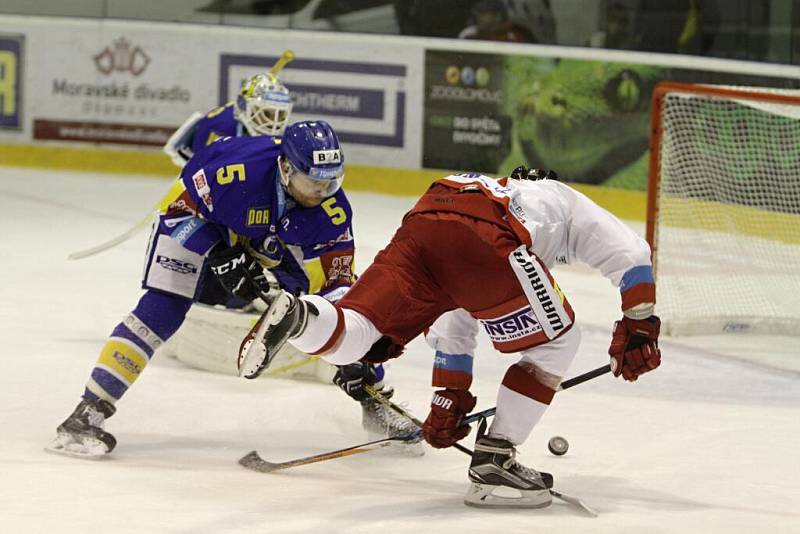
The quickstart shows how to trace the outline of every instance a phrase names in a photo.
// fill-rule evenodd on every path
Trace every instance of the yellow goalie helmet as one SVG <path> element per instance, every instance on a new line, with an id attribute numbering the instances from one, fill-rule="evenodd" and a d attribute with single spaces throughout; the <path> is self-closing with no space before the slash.
<path id="1" fill-rule="evenodd" d="M 267 135 L 274 136 L 282 135 L 288 123 L 293 104 L 289 91 L 273 73 L 260 73 L 250 77 L 243 82 L 236 100 L 235 116 L 251 136 Z"/>

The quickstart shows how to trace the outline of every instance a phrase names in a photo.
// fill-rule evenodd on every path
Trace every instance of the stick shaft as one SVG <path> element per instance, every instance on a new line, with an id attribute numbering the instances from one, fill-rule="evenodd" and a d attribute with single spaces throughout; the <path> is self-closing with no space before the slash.
<path id="1" fill-rule="evenodd" d="M 77 260 L 92 256 L 116 246 L 129 239 L 148 226 L 153 220 L 153 213 L 150 212 L 133 226 L 123 233 L 105 242 L 93 247 L 68 254 L 68 260 Z"/>
<path id="2" fill-rule="evenodd" d="M 287 64 L 294 59 L 294 54 L 292 50 L 288 49 L 283 52 L 283 53 L 270 70 L 270 74 L 277 75 L 285 66 Z"/>
<path id="3" fill-rule="evenodd" d="M 607 373 L 610 372 L 610 365 L 605 365 L 562 382 L 556 391 L 561 391 L 572 387 Z M 464 418 L 463 423 L 470 424 L 482 418 L 493 416 L 497 412 L 495 407 L 468 415 Z"/>
<path id="4" fill-rule="evenodd" d="M 240 465 L 252 470 L 263 472 L 271 472 L 333 459 L 364 453 L 391 445 L 392 441 L 402 441 L 402 439 L 390 437 L 336 450 L 282 462 L 269 462 L 261 458 L 255 450 L 247 454 L 239 460 Z"/>
<path id="5" fill-rule="evenodd" d="M 600 367 L 588 372 L 564 381 L 560 385 L 557 390 L 558 391 L 564 390 L 587 381 L 605 374 L 611 371 L 611 367 L 609 363 L 607 365 Z"/>

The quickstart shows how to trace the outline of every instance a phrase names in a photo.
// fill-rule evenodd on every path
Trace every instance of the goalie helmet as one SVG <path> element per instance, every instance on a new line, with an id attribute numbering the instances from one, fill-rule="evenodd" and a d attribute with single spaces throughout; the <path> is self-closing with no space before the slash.
<path id="1" fill-rule="evenodd" d="M 293 106 L 292 100 L 288 90 L 273 73 L 261 73 L 252 76 L 243 82 L 236 100 L 235 113 L 236 118 L 244 127 L 251 136 L 267 135 L 274 136 L 282 135 L 287 125 Z"/>
<path id="2" fill-rule="evenodd" d="M 344 176 L 344 160 L 338 137 L 327 122 L 320 120 L 294 123 L 287 127 L 281 145 L 280 171 L 282 183 L 290 194 L 302 205 L 309 207 L 317 205 L 324 199 L 334 194 L 341 186 Z"/>

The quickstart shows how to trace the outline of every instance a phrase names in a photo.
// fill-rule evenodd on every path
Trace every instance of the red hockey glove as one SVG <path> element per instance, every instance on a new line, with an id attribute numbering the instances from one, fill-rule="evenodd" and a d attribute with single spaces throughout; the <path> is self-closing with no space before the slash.
<path id="1" fill-rule="evenodd" d="M 422 428 L 423 437 L 429 444 L 436 448 L 445 448 L 451 446 L 468 435 L 470 431 L 469 425 L 461 425 L 463 418 L 475 407 L 477 399 L 467 390 L 446 389 L 435 391 L 431 405 L 431 410 Z"/>
<path id="2" fill-rule="evenodd" d="M 661 355 L 658 345 L 658 339 L 660 328 L 660 319 L 654 315 L 644 320 L 635 320 L 625 317 L 615 323 L 611 343 L 609 350 L 611 369 L 615 377 L 622 375 L 626 381 L 636 381 L 639 376 L 658 367 L 661 362 Z"/>

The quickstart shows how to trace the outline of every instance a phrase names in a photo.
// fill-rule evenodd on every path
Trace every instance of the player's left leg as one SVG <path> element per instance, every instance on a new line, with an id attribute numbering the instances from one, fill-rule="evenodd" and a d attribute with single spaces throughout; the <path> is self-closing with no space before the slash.
<path id="1" fill-rule="evenodd" d="M 562 335 L 547 343 L 523 351 L 521 359 L 507 370 L 498 392 L 497 411 L 491 426 L 486 434 L 479 430 L 469 474 L 472 484 L 465 498 L 467 504 L 478 506 L 512 506 L 541 507 L 549 505 L 552 499 L 548 490 L 553 486 L 553 477 L 549 473 L 539 472 L 516 461 L 516 447 L 525 442 L 534 427 L 541 419 L 550 403 L 561 380 L 573 360 L 579 346 L 580 336 L 578 328 L 571 328 Z M 513 488 L 520 492 L 520 497 L 508 499 L 493 493 L 500 486 Z"/>

